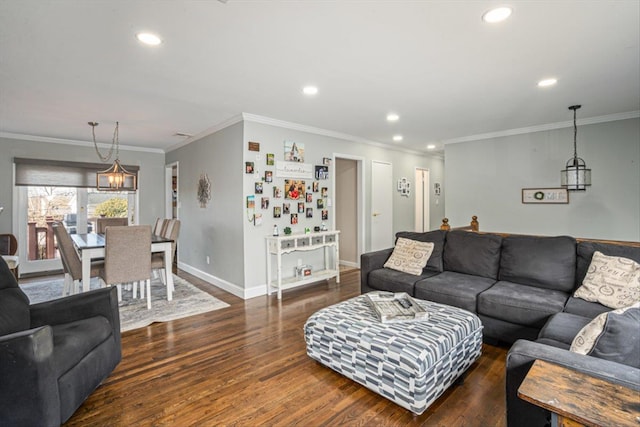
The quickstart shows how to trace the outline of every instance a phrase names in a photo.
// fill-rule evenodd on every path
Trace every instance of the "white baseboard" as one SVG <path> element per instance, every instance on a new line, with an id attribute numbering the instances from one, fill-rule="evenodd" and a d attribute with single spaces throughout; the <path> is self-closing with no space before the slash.
<path id="1" fill-rule="evenodd" d="M 188 264 L 182 262 L 178 262 L 178 267 L 186 272 L 191 274 L 219 288 L 245 300 L 266 294 L 266 285 L 261 285 L 246 289 L 236 284 L 227 281 L 198 269 Z"/>
<path id="2" fill-rule="evenodd" d="M 340 265 L 348 266 L 346 267 L 360 268 L 360 265 L 358 264 L 360 263 L 341 260 L 339 262 Z"/>

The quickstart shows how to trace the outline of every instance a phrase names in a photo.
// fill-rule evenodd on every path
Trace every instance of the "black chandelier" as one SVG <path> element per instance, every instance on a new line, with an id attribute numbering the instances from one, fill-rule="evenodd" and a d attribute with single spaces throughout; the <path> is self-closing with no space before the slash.
<path id="1" fill-rule="evenodd" d="M 574 126 L 574 154 L 572 158 L 567 161 L 565 169 L 561 171 L 561 186 L 570 191 L 585 191 L 587 186 L 591 186 L 591 169 L 587 168 L 584 160 L 577 155 L 577 136 L 576 113 L 577 109 L 581 108 L 581 105 L 574 105 L 567 108 L 573 110 L 574 116 L 573 122 Z"/>

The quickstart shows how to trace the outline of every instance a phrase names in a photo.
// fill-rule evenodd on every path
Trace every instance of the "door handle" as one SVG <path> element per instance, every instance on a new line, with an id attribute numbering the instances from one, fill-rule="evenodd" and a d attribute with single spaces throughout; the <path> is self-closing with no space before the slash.
<path id="1" fill-rule="evenodd" d="M 381 213 L 374 212 L 373 215 L 373 217 L 379 216 L 380 214 Z"/>

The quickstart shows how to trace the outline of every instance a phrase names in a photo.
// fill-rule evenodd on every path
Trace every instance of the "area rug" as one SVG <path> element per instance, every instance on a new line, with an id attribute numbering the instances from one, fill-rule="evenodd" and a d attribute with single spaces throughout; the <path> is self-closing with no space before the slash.
<path id="1" fill-rule="evenodd" d="M 154 322 L 161 322 L 173 320 L 224 308 L 230 305 L 199 289 L 184 279 L 174 275 L 174 284 L 173 301 L 166 301 L 166 286 L 158 279 L 153 279 L 151 283 L 152 307 L 149 311 L 146 305 L 146 299 L 133 299 L 131 290 L 123 289 L 122 294 L 123 301 L 119 303 L 119 308 L 122 332 L 146 326 Z M 62 294 L 63 284 L 63 279 L 58 279 L 20 285 L 21 289 L 26 293 L 32 304 L 60 298 Z M 95 278 L 91 280 L 90 288 L 96 290 L 99 286 L 99 280 Z"/>

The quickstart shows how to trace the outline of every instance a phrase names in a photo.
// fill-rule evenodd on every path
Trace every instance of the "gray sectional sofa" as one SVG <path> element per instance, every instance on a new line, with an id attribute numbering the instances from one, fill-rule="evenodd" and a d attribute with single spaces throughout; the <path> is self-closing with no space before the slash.
<path id="1" fill-rule="evenodd" d="M 582 283 L 595 251 L 599 251 L 606 255 L 624 257 L 640 262 L 640 246 L 578 240 L 568 236 L 546 237 L 509 235 L 438 230 L 424 233 L 400 232 L 396 236 L 424 242 L 434 242 L 434 249 L 421 275 L 417 276 L 383 267 L 394 248 L 368 253 L 361 255 L 361 293 L 378 290 L 406 292 L 414 297 L 460 307 L 477 314 L 483 322 L 485 341 L 513 344 L 507 358 L 507 418 L 509 426 L 539 426 L 548 424 L 550 413 L 517 398 L 517 389 L 536 359 L 542 359 L 571 367 L 640 391 L 640 333 L 637 322 L 623 326 L 618 336 L 628 337 L 634 357 L 623 359 L 602 355 L 582 355 L 568 351 L 573 339 L 582 328 L 598 315 L 613 310 L 603 305 L 574 297 L 573 293 Z"/>

